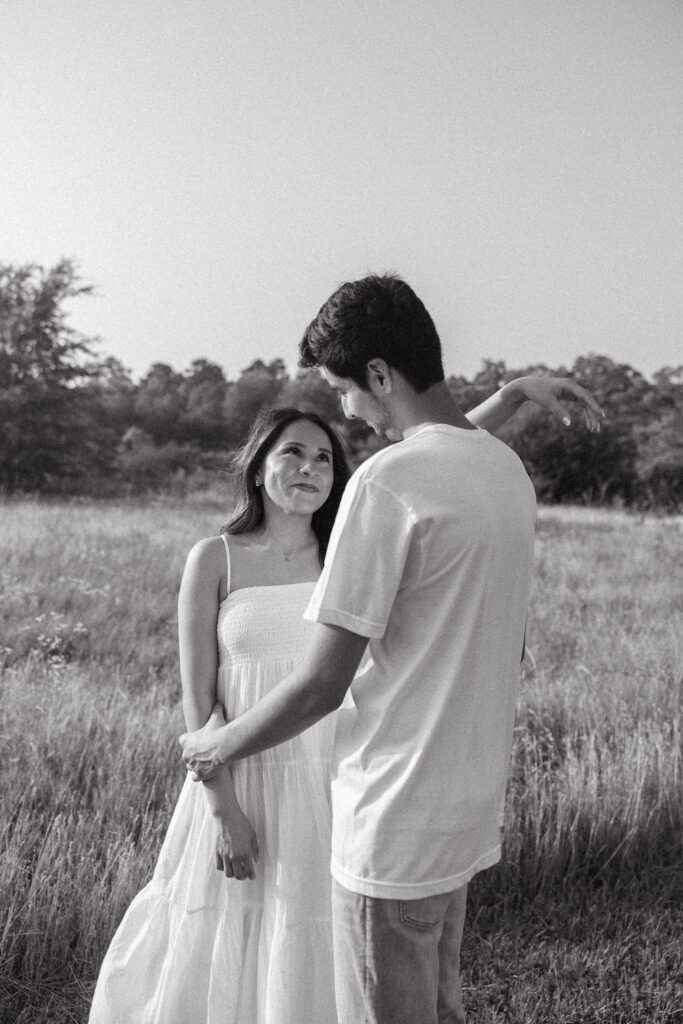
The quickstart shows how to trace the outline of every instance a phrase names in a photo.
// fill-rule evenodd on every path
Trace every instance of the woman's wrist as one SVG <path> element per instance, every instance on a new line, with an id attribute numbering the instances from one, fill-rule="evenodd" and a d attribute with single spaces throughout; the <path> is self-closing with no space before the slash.
<path id="1" fill-rule="evenodd" d="M 231 822 L 244 817 L 243 812 L 237 803 L 223 803 L 217 802 L 215 803 L 210 803 L 210 813 L 215 820 L 223 825 L 229 826 Z"/>
<path id="2" fill-rule="evenodd" d="M 215 819 L 226 819 L 242 812 L 234 791 L 230 768 L 224 767 L 219 773 L 208 780 L 204 780 L 202 784 L 204 788 L 210 812 Z"/>
<path id="3" fill-rule="evenodd" d="M 505 405 L 512 411 L 516 411 L 527 399 L 523 383 L 528 378 L 520 377 L 506 383 L 499 391 L 499 396 Z"/>

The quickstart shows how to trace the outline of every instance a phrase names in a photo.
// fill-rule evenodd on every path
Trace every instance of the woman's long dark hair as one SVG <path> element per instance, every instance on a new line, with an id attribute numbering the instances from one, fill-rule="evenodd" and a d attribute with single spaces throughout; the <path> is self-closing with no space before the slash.
<path id="1" fill-rule="evenodd" d="M 318 541 L 319 560 L 322 566 L 343 491 L 350 476 L 350 472 L 341 440 L 327 422 L 315 412 L 302 410 L 295 407 L 281 407 L 261 411 L 256 417 L 246 440 L 233 457 L 231 468 L 233 473 L 235 492 L 235 507 L 231 516 L 221 528 L 221 533 L 236 534 L 251 532 L 260 526 L 264 518 L 264 508 L 261 490 L 254 482 L 265 458 L 284 430 L 291 424 L 301 420 L 306 420 L 321 428 L 329 438 L 332 454 L 333 484 L 327 500 L 312 516 L 312 527 Z"/>

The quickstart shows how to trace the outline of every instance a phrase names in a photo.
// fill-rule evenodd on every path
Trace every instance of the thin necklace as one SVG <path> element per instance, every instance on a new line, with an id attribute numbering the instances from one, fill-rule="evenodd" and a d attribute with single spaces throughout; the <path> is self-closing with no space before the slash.
<path id="1" fill-rule="evenodd" d="M 307 542 L 291 551 L 286 553 L 274 545 L 274 550 L 282 557 L 285 562 L 287 562 L 292 559 L 296 555 L 313 546 L 317 542 L 309 540 Z"/>

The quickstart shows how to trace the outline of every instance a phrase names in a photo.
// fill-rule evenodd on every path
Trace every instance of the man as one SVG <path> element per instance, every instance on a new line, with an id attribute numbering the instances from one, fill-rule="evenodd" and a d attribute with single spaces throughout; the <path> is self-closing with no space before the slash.
<path id="1" fill-rule="evenodd" d="M 185 760 L 197 779 L 208 777 L 219 765 L 281 743 L 339 707 L 332 786 L 333 822 L 332 856 L 335 969 L 340 1024 L 424 1024 L 465 1021 L 458 972 L 468 879 L 500 858 L 499 837 L 532 572 L 535 499 L 533 488 L 516 454 L 464 416 L 445 383 L 438 335 L 426 308 L 408 285 L 394 276 L 373 276 L 341 286 L 308 327 L 300 348 L 302 366 L 317 366 L 340 397 L 346 417 L 361 417 L 383 436 L 401 442 L 375 454 L 356 471 L 345 491 L 321 577 L 305 616 L 316 623 L 310 647 L 299 667 L 259 703 L 224 728 L 183 736 Z M 371 656 L 356 674 L 367 645 Z"/>

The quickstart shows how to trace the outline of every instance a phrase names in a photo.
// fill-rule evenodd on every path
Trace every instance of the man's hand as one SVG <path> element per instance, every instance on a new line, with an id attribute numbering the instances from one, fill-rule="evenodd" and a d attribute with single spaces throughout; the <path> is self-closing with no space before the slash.
<path id="1" fill-rule="evenodd" d="M 591 432 L 600 430 L 600 426 L 605 414 L 590 393 L 570 378 L 562 378 L 542 376 L 531 376 L 520 378 L 511 382 L 525 398 L 548 410 L 566 426 L 571 426 L 572 418 L 568 409 L 558 399 L 562 397 L 578 402 L 586 425 Z"/>
<path id="2" fill-rule="evenodd" d="M 211 716 L 203 728 L 181 735 L 179 741 L 183 749 L 183 760 L 194 781 L 203 781 L 213 777 L 227 761 L 224 748 L 220 741 L 224 739 L 222 728 L 225 724 L 222 705 L 215 703 Z"/>
<path id="3" fill-rule="evenodd" d="M 230 822 L 224 821 L 220 822 L 216 843 L 216 866 L 218 870 L 224 872 L 227 878 L 233 878 L 237 880 L 254 879 L 256 875 L 256 865 L 259 859 L 259 849 L 256 834 L 248 818 L 242 813 L 238 815 L 231 815 Z"/>

